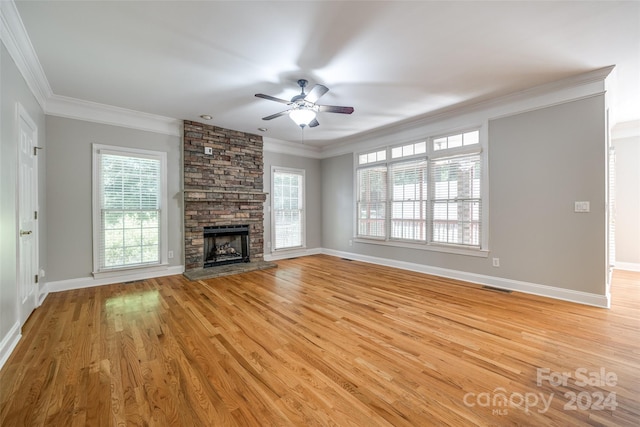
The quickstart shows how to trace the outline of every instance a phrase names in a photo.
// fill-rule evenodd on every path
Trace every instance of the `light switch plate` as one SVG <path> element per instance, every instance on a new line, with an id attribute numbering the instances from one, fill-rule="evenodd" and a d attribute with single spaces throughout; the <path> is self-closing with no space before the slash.
<path id="1" fill-rule="evenodd" d="M 574 212 L 579 213 L 585 213 L 590 212 L 590 202 L 588 201 L 576 201 L 575 203 Z"/>

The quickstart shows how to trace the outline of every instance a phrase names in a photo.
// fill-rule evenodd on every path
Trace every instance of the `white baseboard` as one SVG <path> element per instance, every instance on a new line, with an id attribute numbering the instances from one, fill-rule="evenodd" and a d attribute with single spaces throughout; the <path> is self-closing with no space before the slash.
<path id="1" fill-rule="evenodd" d="M 158 277 L 181 274 L 184 272 L 184 266 L 170 266 L 163 270 L 140 272 L 137 273 L 133 272 L 119 276 L 99 278 L 87 277 L 56 281 L 46 283 L 41 295 L 43 301 L 45 296 L 50 292 L 57 292 L 111 284 L 142 280 Z"/>
<path id="2" fill-rule="evenodd" d="M 619 270 L 624 270 L 629 271 L 640 272 L 640 263 L 617 262 L 616 262 L 614 268 L 614 269 Z"/>
<path id="3" fill-rule="evenodd" d="M 0 342 L 0 369 L 2 368 L 17 345 L 21 337 L 21 329 L 19 323 L 20 322 L 16 322 L 7 333 Z"/>
<path id="4" fill-rule="evenodd" d="M 521 281 L 460 271 L 425 265 L 363 255 L 327 249 L 323 249 L 321 253 L 333 256 L 351 259 L 374 264 L 381 265 L 428 274 L 490 286 L 502 289 L 515 291 L 567 301 L 604 308 L 610 308 L 610 295 L 601 295 Z"/>
<path id="5" fill-rule="evenodd" d="M 401 261 L 321 248 L 312 248 L 267 254 L 263 257 L 265 261 L 275 261 L 283 259 L 320 254 L 352 259 L 364 262 L 392 267 L 490 286 L 502 289 L 515 291 L 583 304 L 604 308 L 610 308 L 610 295 L 601 295 L 545 285 L 455 270 Z M 184 272 L 184 266 L 175 266 L 163 271 L 143 274 L 129 274 L 112 278 L 97 279 L 89 277 L 50 282 L 46 283 L 40 295 L 40 303 L 48 293 L 111 284 L 179 274 Z M 631 269 L 636 266 L 640 272 L 638 264 L 616 263 L 616 269 Z"/>
<path id="6" fill-rule="evenodd" d="M 315 248 L 311 249 L 302 249 L 273 252 L 273 253 L 264 255 L 264 260 L 269 262 L 274 261 L 293 258 L 303 256 L 315 255 L 319 254 L 324 253 L 322 248 Z"/>

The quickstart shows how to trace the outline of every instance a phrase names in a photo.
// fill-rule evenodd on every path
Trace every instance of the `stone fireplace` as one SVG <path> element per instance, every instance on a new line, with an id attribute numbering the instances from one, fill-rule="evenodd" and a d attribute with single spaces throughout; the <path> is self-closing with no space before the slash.
<path id="1" fill-rule="evenodd" d="M 264 224 L 263 205 L 267 197 L 263 190 L 263 142 L 261 136 L 226 129 L 191 121 L 184 121 L 183 155 L 184 193 L 185 276 L 194 279 L 276 266 L 263 261 Z M 228 238 L 234 234 L 245 237 Z M 238 253 L 244 251 L 238 260 Z M 220 233 L 211 232 L 222 229 Z M 211 237 L 217 242 L 212 243 Z"/>

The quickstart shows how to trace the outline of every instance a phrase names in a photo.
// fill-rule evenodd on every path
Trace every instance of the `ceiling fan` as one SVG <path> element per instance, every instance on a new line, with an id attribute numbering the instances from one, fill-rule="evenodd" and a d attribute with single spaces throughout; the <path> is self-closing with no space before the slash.
<path id="1" fill-rule="evenodd" d="M 315 127 L 319 125 L 316 116 L 318 112 L 325 112 L 347 114 L 353 113 L 354 107 L 319 105 L 315 102 L 329 90 L 325 85 L 316 84 L 307 94 L 305 91 L 308 81 L 300 78 L 297 82 L 301 89 L 301 93 L 293 97 L 290 101 L 263 94 L 255 94 L 256 97 L 274 101 L 285 104 L 291 108 L 269 116 L 263 117 L 263 120 L 270 120 L 288 114 L 291 119 L 298 125 L 303 128 L 306 126 Z"/>

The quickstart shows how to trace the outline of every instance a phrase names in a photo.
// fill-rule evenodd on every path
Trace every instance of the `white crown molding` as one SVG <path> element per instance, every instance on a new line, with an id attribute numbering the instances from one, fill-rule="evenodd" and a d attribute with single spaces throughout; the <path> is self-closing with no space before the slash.
<path id="1" fill-rule="evenodd" d="M 487 121 L 561 104 L 605 93 L 606 89 L 605 82 L 614 69 L 613 65 L 573 76 L 488 100 L 402 122 L 339 140 L 332 144 L 323 147 L 321 151 L 321 158 L 333 157 L 365 149 L 388 144 L 390 140 L 397 142 L 398 137 L 407 139 L 423 137 L 440 125 L 449 126 L 467 126 L 471 123 L 482 123 Z"/>
<path id="2" fill-rule="evenodd" d="M 267 137 L 263 137 L 263 149 L 269 152 L 287 154 L 310 158 L 314 158 L 318 159 L 323 157 L 322 156 L 319 148 L 315 147 L 302 145 Z"/>
<path id="3" fill-rule="evenodd" d="M 41 108 L 45 110 L 46 101 L 53 93 L 48 81 L 35 52 L 15 4 L 13 0 L 1 0 L 0 5 L 0 37 Z"/>
<path id="4" fill-rule="evenodd" d="M 0 36 L 10 54 L 32 93 L 41 107 L 45 114 L 94 122 L 177 136 L 182 136 L 182 121 L 175 119 L 73 98 L 55 95 L 52 90 L 30 40 L 16 6 L 14 0 L 1 0 L 0 5 Z"/>
<path id="5" fill-rule="evenodd" d="M 182 121 L 172 118 L 127 109 L 58 95 L 52 95 L 47 99 L 46 104 L 45 113 L 50 115 L 118 126 L 176 136 L 182 136 Z"/>
<path id="6" fill-rule="evenodd" d="M 430 125 L 458 119 L 467 116 L 465 120 L 483 121 L 520 113 L 606 92 L 605 81 L 615 67 L 609 66 L 489 100 L 406 121 L 338 140 L 321 148 L 300 145 L 269 138 L 263 138 L 267 151 L 320 159 L 351 153 L 366 146 L 378 145 L 400 134 L 424 133 Z M 0 5 L 0 36 L 36 99 L 46 114 L 178 136 L 182 133 L 182 121 L 175 119 L 68 97 L 54 95 L 32 45 L 13 0 L 1 0 Z M 614 130 L 614 138 L 620 137 Z"/>
<path id="7" fill-rule="evenodd" d="M 389 259 L 327 249 L 323 249 L 322 253 L 328 255 L 356 260 L 373 264 L 386 266 L 469 282 L 488 286 L 546 297 L 604 308 L 610 308 L 610 295 L 600 295 L 545 285 L 514 280 L 443 268 Z"/>
<path id="8" fill-rule="evenodd" d="M 618 123 L 613 127 L 611 138 L 614 140 L 627 138 L 640 137 L 640 120 L 634 120 Z"/>

